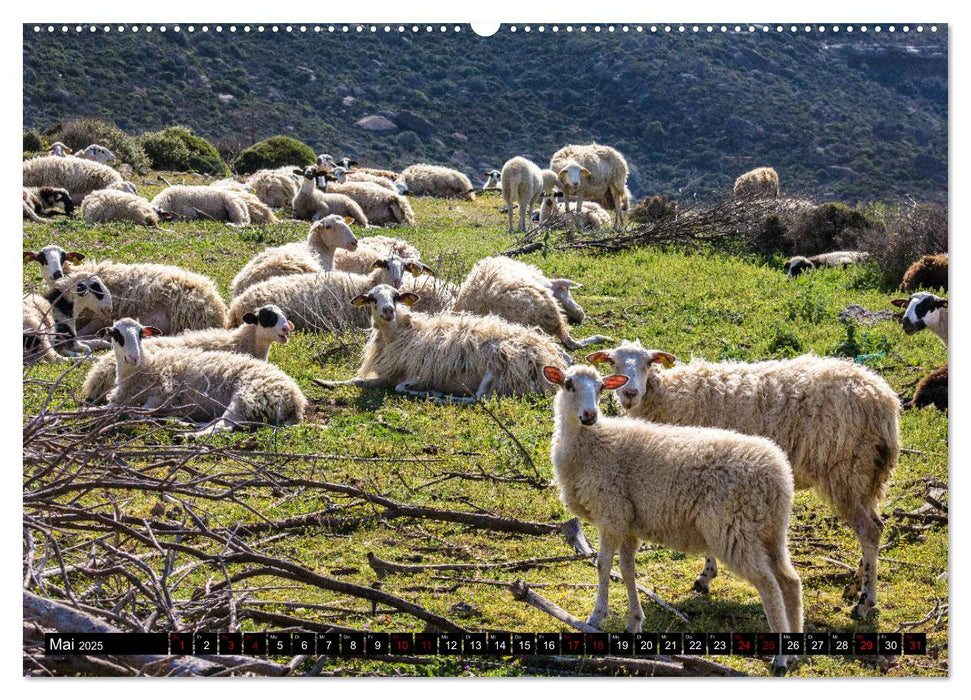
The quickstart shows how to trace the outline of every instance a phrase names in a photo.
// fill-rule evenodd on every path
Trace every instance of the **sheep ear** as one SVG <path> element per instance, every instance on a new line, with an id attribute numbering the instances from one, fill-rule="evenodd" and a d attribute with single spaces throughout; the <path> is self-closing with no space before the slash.
<path id="1" fill-rule="evenodd" d="M 147 337 L 159 336 L 163 335 L 162 331 L 156 327 L 150 326 L 142 328 L 140 335 L 142 338 Z"/>
<path id="2" fill-rule="evenodd" d="M 566 179 L 567 169 L 565 168 L 557 173 L 557 177 L 559 181 L 563 183 L 564 185 L 568 184 Z"/>
<path id="3" fill-rule="evenodd" d="M 104 327 L 98 330 L 95 334 L 98 337 L 102 339 L 107 339 L 111 334 L 113 330 L 113 326 L 107 326 L 109 327 Z"/>
<path id="4" fill-rule="evenodd" d="M 580 171 L 583 176 L 588 178 L 591 176 L 591 172 L 587 169 L 581 167 Z"/>
<path id="5" fill-rule="evenodd" d="M 249 324 L 255 324 L 258 322 L 258 318 L 255 314 L 251 312 L 244 313 L 243 319 L 244 323 Z"/>
<path id="6" fill-rule="evenodd" d="M 39 262 L 39 257 L 37 253 L 29 251 L 24 251 L 23 256 L 24 262 L 37 261 Z"/>
<path id="7" fill-rule="evenodd" d="M 364 294 L 360 294 L 351 300 L 351 304 L 356 307 L 360 307 L 365 305 L 369 303 L 370 299 L 368 295 Z"/>
<path id="8" fill-rule="evenodd" d="M 938 304 L 939 307 L 947 308 L 948 304 L 947 300 L 940 300 Z"/>
<path id="9" fill-rule="evenodd" d="M 346 225 L 350 225 L 354 223 L 354 221 L 353 217 L 348 216 L 344 216 L 344 221 Z"/>
<path id="10" fill-rule="evenodd" d="M 607 351 L 598 351 L 585 356 L 587 361 L 594 365 L 598 365 L 602 363 L 613 363 L 612 359 L 609 355 Z"/>
<path id="11" fill-rule="evenodd" d="M 668 353 L 657 351 L 655 351 L 651 359 L 652 363 L 656 362 L 661 364 L 665 369 L 669 369 L 673 368 L 676 360 L 675 356 Z"/>
<path id="12" fill-rule="evenodd" d="M 382 268 L 386 269 L 388 268 L 388 264 L 387 260 L 381 259 L 374 261 L 371 266 L 372 269 Z"/>
<path id="13" fill-rule="evenodd" d="M 787 273 L 789 272 L 791 266 L 791 262 L 786 262 L 783 267 L 783 271 Z"/>
<path id="14" fill-rule="evenodd" d="M 605 389 L 612 390 L 618 389 L 628 383 L 629 377 L 622 374 L 615 374 L 607 376 L 603 380 Z"/>
<path id="15" fill-rule="evenodd" d="M 562 370 L 554 366 L 544 366 L 543 371 L 544 376 L 548 382 L 562 387 L 564 380 L 564 374 Z"/>
<path id="16" fill-rule="evenodd" d="M 396 301 L 405 305 L 411 307 L 419 301 L 420 297 L 416 294 L 409 292 L 405 292 L 397 295 Z"/>
<path id="17" fill-rule="evenodd" d="M 900 308 L 906 308 L 909 304 L 909 299 L 896 299 L 889 302 L 893 305 Z"/>
<path id="18" fill-rule="evenodd" d="M 75 263 L 81 263 L 85 259 L 85 255 L 81 253 L 75 252 L 70 252 L 65 255 L 65 259 L 70 262 Z"/>

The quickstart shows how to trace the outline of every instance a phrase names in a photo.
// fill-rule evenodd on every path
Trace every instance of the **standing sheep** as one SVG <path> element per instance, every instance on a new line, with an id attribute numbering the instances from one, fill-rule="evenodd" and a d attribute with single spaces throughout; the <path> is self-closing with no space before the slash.
<path id="1" fill-rule="evenodd" d="M 904 332 L 908 335 L 912 335 L 927 327 L 947 346 L 948 342 L 948 300 L 926 292 L 919 292 L 914 294 L 908 299 L 898 299 L 891 302 L 895 306 L 906 309 L 901 321 Z"/>
<path id="2" fill-rule="evenodd" d="M 514 204 L 519 206 L 519 220 L 518 231 L 525 232 L 527 220 L 531 220 L 533 208 L 543 195 L 543 178 L 541 169 L 534 163 L 525 158 L 518 156 L 507 161 L 503 166 L 500 177 L 502 194 L 508 214 L 508 232 L 513 234 L 513 210 Z M 544 217 L 541 210 L 540 217 L 541 227 Z"/>
<path id="3" fill-rule="evenodd" d="M 23 187 L 37 187 L 46 186 L 62 188 L 67 190 L 72 201 L 79 202 L 90 193 L 96 190 L 105 189 L 124 182 L 122 175 L 112 168 L 104 164 L 76 157 L 41 156 L 23 161 Z"/>
<path id="4" fill-rule="evenodd" d="M 596 603 L 587 623 L 600 629 L 607 614 L 610 574 L 615 551 L 620 548 L 620 567 L 628 595 L 627 632 L 641 632 L 644 616 L 638 596 L 634 558 L 643 538 L 689 553 L 712 553 L 755 587 L 761 598 L 771 632 L 802 632 L 802 583 L 791 562 L 786 538 L 794 485 L 786 456 L 771 440 L 720 429 L 663 425 L 626 418 L 602 417 L 597 403 L 602 389 L 619 390 L 629 379 L 620 373 L 603 378 L 590 366 L 575 366 L 565 371 L 549 365 L 543 371 L 547 381 L 560 388 L 554 400 L 554 423 L 551 457 L 561 500 L 570 511 L 596 525 L 600 534 L 600 550 L 597 557 L 598 581 Z M 776 655 L 774 665 L 785 668 L 787 659 Z"/>
<path id="5" fill-rule="evenodd" d="M 402 171 L 399 180 L 405 187 L 408 193 L 417 196 L 426 196 L 450 199 L 461 199 L 471 201 L 475 200 L 474 189 L 471 182 L 467 176 L 456 170 L 441 166 L 420 163 L 407 167 Z"/>
<path id="6" fill-rule="evenodd" d="M 157 209 L 170 212 L 177 221 L 190 221 L 204 219 L 218 221 L 227 221 L 234 226 L 242 226 L 249 225 L 251 221 L 248 204 L 237 192 L 217 187 L 174 185 L 164 189 L 150 202 Z"/>
<path id="7" fill-rule="evenodd" d="M 858 570 L 844 595 L 859 598 L 851 614 L 862 617 L 875 607 L 877 598 L 877 557 L 882 526 L 879 510 L 899 458 L 899 399 L 886 381 L 871 371 L 850 361 L 806 355 L 791 359 L 748 363 L 735 362 L 711 363 L 693 358 L 690 364 L 674 367 L 674 356 L 625 341 L 618 348 L 594 353 L 586 358 L 593 363 L 608 362 L 631 380 L 614 394 L 628 416 L 662 423 L 723 428 L 772 439 L 790 458 L 796 489 L 813 488 L 857 534 L 863 553 Z M 705 593 L 718 568 L 712 556 L 694 586 Z"/>
<path id="8" fill-rule="evenodd" d="M 947 293 L 948 287 L 948 253 L 934 255 L 925 255 L 909 267 L 904 275 L 900 288 L 904 292 L 914 292 L 921 288 L 940 289 Z"/>
<path id="9" fill-rule="evenodd" d="M 50 209 L 60 206 L 68 217 L 72 216 L 75 208 L 68 191 L 62 188 L 44 186 L 42 187 L 23 187 L 23 217 L 38 223 L 44 223 L 49 220 L 43 217 L 50 215 Z"/>
<path id="10" fill-rule="evenodd" d="M 294 170 L 303 177 L 302 185 L 293 199 L 291 204 L 295 217 L 299 219 L 314 221 L 329 215 L 350 216 L 357 223 L 365 228 L 369 227 L 369 222 L 360 206 L 351 198 L 343 194 L 327 193 L 317 190 L 317 172 L 315 168 L 309 167 L 303 170 Z"/>
<path id="11" fill-rule="evenodd" d="M 480 189 L 484 190 L 490 190 L 501 189 L 501 171 L 494 169 L 481 173 L 487 178 Z"/>
<path id="12" fill-rule="evenodd" d="M 139 225 L 157 227 L 160 220 L 169 220 L 173 217 L 167 212 L 158 211 L 147 199 L 140 196 L 117 190 L 107 189 L 93 192 L 86 197 L 81 203 L 81 215 L 87 222 L 98 223 L 128 221 Z"/>
<path id="13" fill-rule="evenodd" d="M 743 174 L 736 179 L 733 190 L 735 199 L 758 198 L 778 198 L 780 194 L 780 185 L 778 173 L 772 167 L 760 167 Z"/>
<path id="14" fill-rule="evenodd" d="M 870 258 L 869 253 L 856 251 L 835 251 L 808 257 L 796 256 L 787 261 L 784 265 L 783 270 L 789 278 L 797 277 L 805 271 L 821 267 L 834 267 L 841 266 L 845 268 L 849 265 L 864 262 Z"/>
<path id="15" fill-rule="evenodd" d="M 604 198 L 613 203 L 615 228 L 622 227 L 624 214 L 622 206 L 628 174 L 628 165 L 622 154 L 613 148 L 596 144 L 588 145 L 570 145 L 560 149 L 551 157 L 550 168 L 556 174 L 565 196 L 565 211 L 570 212 L 570 197 L 576 196 L 576 210 L 581 210 L 584 199 L 594 200 Z"/>

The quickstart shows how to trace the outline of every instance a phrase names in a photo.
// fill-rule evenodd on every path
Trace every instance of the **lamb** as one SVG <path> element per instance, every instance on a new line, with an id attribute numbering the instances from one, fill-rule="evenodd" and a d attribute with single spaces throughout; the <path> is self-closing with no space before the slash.
<path id="1" fill-rule="evenodd" d="M 276 305 L 269 304 L 243 315 L 243 325 L 233 330 L 218 328 L 204 330 L 188 331 L 179 335 L 146 338 L 144 344 L 152 348 L 180 348 L 186 350 L 213 350 L 240 353 L 266 362 L 273 342 L 287 344 L 293 325 Z M 81 392 L 83 400 L 89 404 L 101 404 L 114 386 L 116 363 L 112 354 L 104 354 L 87 373 Z"/>
<path id="2" fill-rule="evenodd" d="M 333 174 L 338 184 L 344 184 L 347 182 L 362 182 L 374 184 L 398 194 L 398 189 L 393 181 L 386 177 L 374 175 L 354 170 L 349 170 L 342 167 L 338 167 L 333 169 Z"/>
<path id="3" fill-rule="evenodd" d="M 334 268 L 334 254 L 337 249 L 356 250 L 358 242 L 348 225 L 353 221 L 350 217 L 345 219 L 335 214 L 331 214 L 313 223 L 310 228 L 307 240 L 265 249 L 250 260 L 234 278 L 230 286 L 232 297 L 238 296 L 249 287 L 271 277 L 329 271 Z"/>
<path id="4" fill-rule="evenodd" d="M 167 212 L 160 211 L 156 208 L 145 198 L 118 190 L 107 189 L 93 192 L 82 201 L 80 209 L 82 217 L 88 222 L 99 223 L 125 221 L 129 221 L 139 225 L 157 227 L 160 220 L 169 220 L 173 217 Z"/>
<path id="5" fill-rule="evenodd" d="M 571 337 L 566 317 L 561 309 L 547 280 L 537 268 L 503 257 L 490 257 L 477 262 L 461 286 L 452 309 L 456 313 L 466 312 L 481 315 L 494 314 L 508 321 L 528 327 L 537 326 L 545 332 L 559 339 L 567 349 L 574 350 L 594 344 L 611 341 L 609 337 L 597 335 L 578 341 Z"/>
<path id="6" fill-rule="evenodd" d="M 480 189 L 484 190 L 501 189 L 500 180 L 501 182 L 501 171 L 494 169 L 481 173 L 487 178 Z"/>
<path id="7" fill-rule="evenodd" d="M 248 202 L 241 197 L 239 192 L 216 187 L 200 186 L 173 185 L 162 190 L 151 202 L 154 207 L 171 213 L 176 220 L 189 221 L 204 219 L 219 221 L 228 221 L 231 226 L 242 226 L 249 225 L 251 221 Z"/>
<path id="8" fill-rule="evenodd" d="M 942 411 L 948 411 L 948 365 L 946 362 L 943 366 L 933 371 L 923 378 L 917 385 L 910 407 L 919 408 L 931 405 Z"/>
<path id="9" fill-rule="evenodd" d="M 109 166 L 96 162 L 71 156 L 62 157 L 56 156 L 43 156 L 23 161 L 23 187 L 51 186 L 66 189 L 72 201 L 79 202 L 92 191 L 105 189 L 124 181 L 121 174 Z"/>
<path id="10" fill-rule="evenodd" d="M 113 152 L 107 148 L 98 144 L 91 144 L 81 151 L 76 153 L 76 156 L 82 158 L 106 164 L 116 162 L 117 158 Z"/>
<path id="11" fill-rule="evenodd" d="M 869 259 L 869 253 L 856 251 L 835 251 L 809 257 L 797 256 L 792 258 L 785 263 L 783 269 L 789 279 L 795 277 L 808 270 L 820 267 L 834 267 L 841 266 L 845 268 L 849 265 L 864 262 Z"/>
<path id="12" fill-rule="evenodd" d="M 112 302 L 111 293 L 99 277 L 78 273 L 74 273 L 68 276 L 59 278 L 44 295 L 29 295 L 24 299 L 23 308 L 24 338 L 24 358 L 27 363 L 40 359 L 62 361 L 54 349 L 53 338 L 65 355 L 89 354 L 92 348 L 88 345 L 77 341 L 76 322 L 82 311 L 88 311 L 111 318 Z"/>
<path id="13" fill-rule="evenodd" d="M 948 315 L 947 300 L 926 292 L 919 292 L 914 294 L 908 299 L 898 299 L 891 302 L 894 306 L 905 309 L 901 322 L 904 331 L 908 336 L 928 327 L 947 347 L 948 341 Z"/>
<path id="14" fill-rule="evenodd" d="M 948 287 L 948 253 L 934 255 L 925 255 L 909 267 L 905 273 L 900 288 L 902 292 L 914 292 L 921 288 L 940 289 L 947 293 Z"/>
<path id="15" fill-rule="evenodd" d="M 313 380 L 325 389 L 348 385 L 364 388 L 393 387 L 399 393 L 471 404 L 490 394 L 500 396 L 548 392 L 550 388 L 540 377 L 540 369 L 547 364 L 569 363 L 569 359 L 548 336 L 491 315 L 483 317 L 466 314 L 445 313 L 434 315 L 411 313 L 407 307 L 418 301 L 415 294 L 400 291 L 389 285 L 378 285 L 350 301 L 355 306 L 369 306 L 373 329 L 363 352 L 361 364 L 354 378 L 343 381 Z"/>
<path id="16" fill-rule="evenodd" d="M 356 202 L 361 208 L 369 223 L 373 225 L 387 225 L 396 226 L 400 225 L 413 226 L 415 222 L 414 213 L 407 198 L 395 192 L 390 191 L 372 183 L 360 182 L 348 182 L 342 185 L 331 183 L 325 183 L 324 193 L 346 195 Z M 334 178 L 325 174 L 325 180 Z"/>
<path id="17" fill-rule="evenodd" d="M 293 170 L 304 178 L 301 186 L 291 203 L 295 218 L 314 221 L 332 214 L 343 216 L 350 216 L 356 222 L 365 228 L 369 227 L 369 222 L 362 209 L 354 200 L 343 194 L 326 193 L 318 190 L 316 184 L 317 172 L 315 168 L 309 167 L 303 170 Z"/>
<path id="18" fill-rule="evenodd" d="M 789 457 L 797 490 L 812 487 L 854 531 L 860 541 L 863 555 L 853 580 L 844 592 L 847 597 L 860 596 L 850 614 L 863 617 L 875 607 L 877 596 L 877 556 L 882 528 L 879 509 L 899 458 L 899 398 L 883 378 L 851 361 L 806 355 L 791 359 L 750 363 L 711 363 L 696 359 L 689 364 L 674 367 L 675 356 L 626 341 L 616 348 L 587 355 L 592 363 L 609 362 L 632 380 L 614 395 L 628 416 L 672 424 L 724 428 L 775 440 Z M 707 559 L 705 570 L 695 583 L 696 590 L 706 592 L 718 569 L 714 558 Z M 658 364 L 674 369 L 660 371 Z"/>
<path id="19" fill-rule="evenodd" d="M 513 207 L 515 203 L 519 208 L 519 220 L 518 231 L 525 232 L 527 217 L 531 220 L 532 211 L 534 206 L 542 196 L 543 190 L 543 178 L 541 169 L 534 163 L 525 158 L 518 156 L 509 160 L 504 164 L 500 175 L 502 194 L 508 214 L 508 232 L 513 234 Z M 541 210 L 540 217 L 540 225 L 542 225 L 544 217 Z"/>
<path id="20" fill-rule="evenodd" d="M 294 198 L 299 190 L 299 179 L 295 179 L 293 168 L 281 169 L 259 170 L 247 179 L 245 186 L 266 205 L 273 208 L 290 208 Z"/>
<path id="21" fill-rule="evenodd" d="M 45 216 L 49 214 L 50 209 L 60 206 L 68 217 L 73 216 L 74 206 L 67 189 L 44 186 L 42 187 L 23 187 L 23 217 L 38 223 L 43 223 L 48 221 Z"/>
<path id="22" fill-rule="evenodd" d="M 80 264 L 85 258 L 84 254 L 77 252 L 67 252 L 55 243 L 41 248 L 38 252 L 24 251 L 24 263 L 32 261 L 38 262 L 42 276 L 47 284 L 50 290 L 55 282 L 69 272 L 68 263 L 75 263 Z"/>
<path id="23" fill-rule="evenodd" d="M 620 567 L 628 594 L 627 632 L 641 632 L 644 616 L 637 592 L 635 557 L 642 538 L 688 553 L 713 553 L 758 590 L 771 632 L 802 632 L 802 585 L 791 562 L 786 538 L 793 495 L 793 481 L 786 455 L 771 440 L 720 429 L 663 425 L 633 419 L 602 417 L 597 403 L 602 389 L 619 390 L 630 379 L 621 373 L 603 377 L 590 366 L 575 366 L 565 371 L 554 365 L 543 369 L 547 381 L 559 388 L 555 398 L 551 458 L 561 500 L 570 511 L 598 527 L 601 542 L 597 558 L 598 584 L 596 603 L 587 623 L 600 629 L 608 612 L 608 591 L 614 552 L 620 548 Z M 776 655 L 774 665 L 785 669 L 787 658 Z"/>
<path id="24" fill-rule="evenodd" d="M 733 192 L 735 199 L 760 198 L 778 198 L 780 194 L 780 188 L 779 177 L 776 171 L 770 167 L 760 167 L 743 174 L 737 178 L 734 184 Z"/>
<path id="25" fill-rule="evenodd" d="M 613 203 L 615 227 L 622 227 L 624 214 L 622 205 L 628 174 L 628 167 L 625 159 L 621 153 L 615 149 L 593 143 L 588 145 L 569 145 L 557 151 L 551 159 L 550 168 L 556 174 L 565 196 L 565 211 L 570 212 L 570 196 L 576 196 L 576 210 L 581 210 L 584 199 L 594 200 L 606 197 Z"/>
<path id="26" fill-rule="evenodd" d="M 408 193 L 418 196 L 426 196 L 474 201 L 475 197 L 474 190 L 471 182 L 467 176 L 456 170 L 441 166 L 420 163 L 408 167 L 403 170 L 399 179 L 405 187 Z"/>
<path id="27" fill-rule="evenodd" d="M 417 261 L 421 259 L 420 252 L 412 245 L 402 238 L 378 235 L 359 238 L 355 249 L 344 249 L 336 251 L 334 258 L 334 269 L 361 274 L 367 274 L 372 268 L 374 262 L 386 258 L 391 255 L 396 255 L 404 259 Z"/>
<path id="28" fill-rule="evenodd" d="M 582 207 L 569 211 L 563 211 L 554 195 L 543 197 L 543 199 L 539 214 L 540 223 L 551 228 L 602 229 L 610 226 L 611 218 L 608 212 L 595 202 L 583 202 Z"/>
<path id="29" fill-rule="evenodd" d="M 112 339 L 116 366 L 116 384 L 108 396 L 108 408 L 134 406 L 150 412 L 159 409 L 174 413 L 185 420 L 207 423 L 207 427 L 189 434 L 196 437 L 249 424 L 297 425 L 302 421 L 307 401 L 294 380 L 273 365 L 238 353 L 215 351 L 187 351 L 183 348 L 144 348 L 141 340 L 158 334 L 158 329 L 147 327 L 130 318 L 123 318 L 104 330 L 103 335 Z"/>

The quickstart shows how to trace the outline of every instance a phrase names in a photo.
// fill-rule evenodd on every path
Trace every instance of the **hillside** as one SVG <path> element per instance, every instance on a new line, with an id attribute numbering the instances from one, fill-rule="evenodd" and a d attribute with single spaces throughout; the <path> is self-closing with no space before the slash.
<path id="1" fill-rule="evenodd" d="M 207 138 L 248 144 L 277 133 L 295 136 L 320 151 L 356 157 L 370 164 L 399 167 L 421 160 L 451 164 L 474 175 L 520 153 L 544 163 L 561 144 L 594 140 L 621 148 L 631 164 L 631 187 L 637 196 L 656 192 L 680 198 L 727 190 L 738 173 L 768 163 L 780 170 L 784 190 L 849 201 L 913 196 L 918 199 L 945 199 L 947 184 L 947 29 L 942 24 L 936 33 L 774 33 L 711 35 L 504 32 L 482 39 L 464 27 L 462 33 L 234 33 L 39 33 L 24 25 L 24 127 L 42 130 L 59 121 L 87 115 L 110 119 L 131 134 L 183 123 Z"/>

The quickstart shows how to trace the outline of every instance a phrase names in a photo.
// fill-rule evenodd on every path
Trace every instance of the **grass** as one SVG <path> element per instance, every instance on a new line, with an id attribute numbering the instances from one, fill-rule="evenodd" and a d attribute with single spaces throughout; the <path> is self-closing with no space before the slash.
<path id="1" fill-rule="evenodd" d="M 907 398 L 919 378 L 946 361 L 946 350 L 929 332 L 907 337 L 893 321 L 849 329 L 836 319 L 839 311 L 853 302 L 871 310 L 888 309 L 892 293 L 870 286 L 866 268 L 822 270 L 790 281 L 781 272 L 781 262 L 681 249 L 646 248 L 610 255 L 550 254 L 525 256 L 550 274 L 583 283 L 575 295 L 588 313 L 575 338 L 601 332 L 616 338 L 634 338 L 683 358 L 758 360 L 811 352 L 832 356 L 849 348 Z M 285 430 L 261 429 L 246 438 L 254 449 L 385 459 L 381 462 L 318 458 L 293 461 L 281 468 L 293 476 L 358 485 L 401 502 L 553 523 L 572 517 L 559 501 L 550 463 L 551 406 L 549 397 L 491 400 L 487 405 L 528 454 L 528 458 L 481 407 L 445 406 L 386 393 L 345 388 L 327 393 L 312 384 L 314 378 L 346 378 L 354 374 L 365 331 L 343 337 L 297 333 L 286 346 L 275 345 L 269 358 L 296 379 L 314 406 L 306 424 Z M 851 621 L 842 597 L 843 569 L 831 560 L 854 563 L 859 554 L 854 536 L 811 491 L 797 493 L 790 535 L 792 554 L 803 580 L 807 631 L 895 631 L 902 622 L 919 620 L 948 595 L 947 526 L 937 525 L 919 534 L 902 532 L 881 553 L 879 612 L 866 621 Z M 323 574 L 341 570 L 340 578 L 368 586 L 375 580 L 366 553 L 395 561 L 437 563 L 501 561 L 572 554 L 559 536 L 535 537 L 489 532 L 454 524 L 398 518 L 335 532 L 313 527 L 264 544 L 262 553 L 290 557 Z M 169 231 L 65 221 L 50 225 L 25 224 L 25 250 L 56 242 L 66 249 L 123 262 L 151 261 L 179 265 L 211 276 L 228 297 L 228 283 L 249 257 L 266 246 L 304 238 L 306 224 L 293 222 L 239 231 L 212 222 L 166 225 Z M 565 626 L 514 599 L 502 586 L 445 579 L 524 580 L 552 585 L 537 590 L 581 619 L 593 608 L 595 571 L 587 562 L 570 562 L 518 572 L 492 571 L 387 576 L 382 588 L 478 630 L 566 631 Z M 707 598 L 690 591 L 704 561 L 647 543 L 637 557 L 640 580 L 691 619 L 687 625 L 653 604 L 645 603 L 646 631 L 767 631 L 756 590 L 723 567 Z M 477 259 L 513 246 L 495 197 L 481 196 L 473 203 L 414 198 L 418 227 L 401 231 L 442 274 L 458 282 Z M 922 504 L 928 477 L 948 480 L 947 415 L 927 408 L 901 414 L 903 454 L 883 511 L 889 535 L 901 523 L 893 509 L 914 510 Z M 337 605 L 345 612 L 261 606 L 307 619 L 381 631 L 423 631 L 423 623 L 407 615 L 379 610 L 375 615 L 361 601 L 308 589 L 254 590 L 249 599 Z M 793 674 L 807 676 L 947 675 L 947 619 L 914 627 L 929 634 L 929 656 L 895 658 L 890 665 L 841 657 L 805 657 Z M 394 669 L 363 661 L 333 660 L 326 667 L 346 674 L 403 673 L 521 675 L 517 665 L 468 670 L 452 662 Z M 266 493 L 247 494 L 245 502 L 270 518 L 281 518 L 326 508 L 325 496 L 308 489 L 281 499 Z M 33 414 L 63 368 L 41 365 L 25 369 L 25 416 Z M 206 511 L 210 526 L 254 521 L 253 513 L 227 502 Z M 621 583 L 612 584 L 607 631 L 623 631 L 626 596 Z M 83 368 L 70 373 L 54 396 L 65 410 L 76 409 Z M 124 504 L 125 514 L 148 518 L 156 497 L 132 493 Z M 726 657 L 719 660 L 758 676 L 769 672 L 764 660 Z M 231 472 L 235 465 L 200 458 L 195 468 Z M 25 269 L 25 289 L 40 289 L 41 281 L 35 265 Z M 540 487 L 509 478 L 533 476 L 536 469 L 542 480 Z M 138 183 L 150 197 L 158 186 Z M 171 441 L 164 434 L 151 437 L 161 445 Z M 586 532 L 595 545 L 597 532 L 587 524 Z M 71 574 L 77 588 L 86 578 Z M 247 620 L 243 629 L 264 628 Z M 205 582 L 188 578 L 187 587 Z"/>

